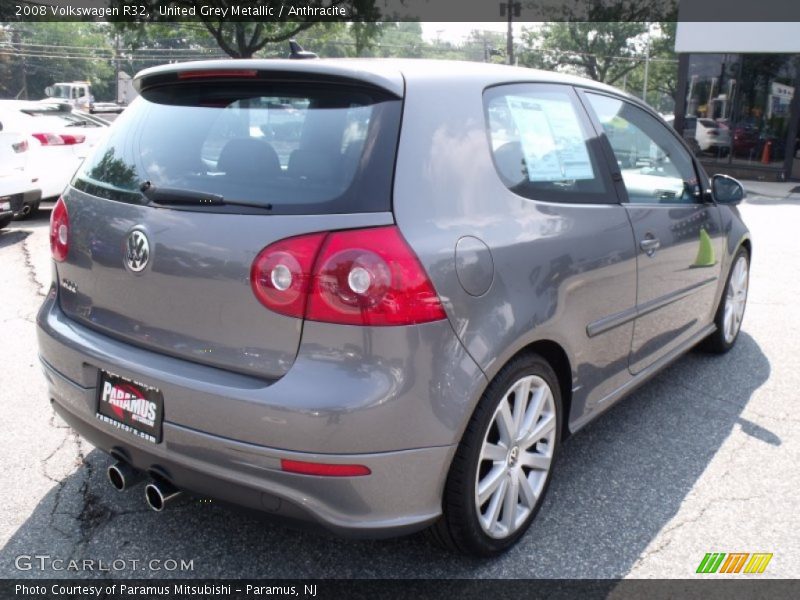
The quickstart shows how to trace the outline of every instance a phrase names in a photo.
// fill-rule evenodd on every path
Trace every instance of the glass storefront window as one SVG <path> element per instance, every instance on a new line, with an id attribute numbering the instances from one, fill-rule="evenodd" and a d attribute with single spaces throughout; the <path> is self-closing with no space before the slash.
<path id="1" fill-rule="evenodd" d="M 686 112 L 683 135 L 703 161 L 746 166 L 763 166 L 782 167 L 787 154 L 794 155 L 797 141 L 789 138 L 792 100 L 796 91 L 800 56 L 784 54 L 691 54 L 689 61 Z"/>

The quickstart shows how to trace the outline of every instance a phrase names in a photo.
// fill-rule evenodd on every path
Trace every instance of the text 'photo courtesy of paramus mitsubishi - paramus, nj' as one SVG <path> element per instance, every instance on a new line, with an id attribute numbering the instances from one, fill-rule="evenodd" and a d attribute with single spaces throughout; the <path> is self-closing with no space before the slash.
<path id="1" fill-rule="evenodd" d="M 584 79 L 526 69 L 465 62 L 343 59 L 210 61 L 145 69 L 134 80 L 140 96 L 114 123 L 107 137 L 83 163 L 52 212 L 50 238 L 55 269 L 51 288 L 38 315 L 39 350 L 53 409 L 87 440 L 113 457 L 108 478 L 120 491 L 146 477 L 145 500 L 159 511 L 183 490 L 271 513 L 281 520 L 314 522 L 341 534 L 373 537 L 399 535 L 428 528 L 434 540 L 464 553 L 488 557 L 506 550 L 524 534 L 541 506 L 561 442 L 697 343 L 721 353 L 735 345 L 745 308 L 751 252 L 750 236 L 735 205 L 745 196 L 741 184 L 725 176 L 708 177 L 683 141 L 655 112 L 627 94 Z"/>

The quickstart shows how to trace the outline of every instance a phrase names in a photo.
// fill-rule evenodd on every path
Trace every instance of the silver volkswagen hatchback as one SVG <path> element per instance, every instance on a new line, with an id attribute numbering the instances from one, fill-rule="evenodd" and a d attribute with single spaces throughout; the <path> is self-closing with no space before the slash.
<path id="1" fill-rule="evenodd" d="M 721 353 L 735 345 L 745 307 L 752 242 L 735 206 L 743 196 L 741 184 L 722 175 L 709 179 L 679 136 L 643 103 L 612 88 L 577 78 L 524 69 L 460 62 L 355 60 L 255 60 L 186 63 L 145 70 L 134 79 L 140 96 L 114 124 L 108 137 L 84 163 L 52 212 L 50 239 L 55 268 L 53 283 L 38 316 L 40 354 L 53 408 L 91 443 L 113 456 L 108 479 L 120 491 L 145 478 L 145 500 L 159 511 L 184 490 L 272 513 L 280 519 L 310 521 L 345 535 L 387 536 L 428 528 L 435 539 L 466 554 L 489 556 L 506 550 L 524 534 L 542 503 L 561 442 L 697 343 Z"/>

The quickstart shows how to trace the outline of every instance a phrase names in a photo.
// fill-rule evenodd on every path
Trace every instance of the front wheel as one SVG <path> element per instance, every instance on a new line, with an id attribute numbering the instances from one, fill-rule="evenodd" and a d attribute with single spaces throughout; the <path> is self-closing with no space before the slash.
<path id="1" fill-rule="evenodd" d="M 724 293 L 716 313 L 714 322 L 717 329 L 703 342 L 703 349 L 716 353 L 724 353 L 730 350 L 735 344 L 739 334 L 745 310 L 749 285 L 749 256 L 746 249 L 740 248 L 732 263 Z"/>
<path id="2" fill-rule="evenodd" d="M 486 390 L 468 425 L 451 466 L 443 497 L 443 517 L 432 527 L 431 535 L 441 544 L 466 554 L 485 557 L 500 554 L 515 544 L 529 527 L 540 507 L 549 484 L 551 469 L 560 440 L 561 422 L 561 395 L 556 376 L 549 364 L 536 354 L 519 356 L 503 368 Z"/>
<path id="3" fill-rule="evenodd" d="M 4 217 L 0 217 L 0 229 L 2 229 L 6 227 L 11 221 L 12 220 L 12 216 L 8 216 Z"/>

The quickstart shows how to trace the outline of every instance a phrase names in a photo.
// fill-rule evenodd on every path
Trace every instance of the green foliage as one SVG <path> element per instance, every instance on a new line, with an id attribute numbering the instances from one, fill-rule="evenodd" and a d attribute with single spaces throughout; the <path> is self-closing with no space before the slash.
<path id="1" fill-rule="evenodd" d="M 319 24 L 313 17 L 293 22 L 273 21 L 255 16 L 249 20 L 234 20 L 227 16 L 202 15 L 199 10 L 194 18 L 187 18 L 187 22 L 201 23 L 223 52 L 233 58 L 252 58 L 262 51 L 269 52 L 272 45 L 293 38 Z M 318 7 L 343 6 L 357 26 L 352 29 L 357 53 L 369 47 L 380 31 L 380 24 L 369 22 L 379 18 L 381 13 L 375 6 L 375 0 L 307 0 L 306 6 L 310 8 Z M 144 5 L 153 19 L 157 20 L 161 8 L 170 7 L 191 9 L 196 6 L 194 0 L 111 0 L 111 6 Z M 275 3 L 268 0 L 239 0 L 236 5 L 241 8 L 260 9 L 268 6 L 273 7 Z M 228 10 L 231 4 L 228 0 L 205 0 L 204 5 Z M 133 22 L 118 25 L 126 29 L 146 28 L 150 24 Z M 174 16 L 164 16 L 163 22 L 173 22 Z"/>
<path id="2" fill-rule="evenodd" d="M 523 30 L 523 49 L 519 54 L 520 65 L 551 70 L 560 69 L 569 70 L 597 81 L 613 84 L 619 82 L 637 66 L 637 60 L 643 56 L 644 42 L 642 37 L 647 31 L 647 24 L 639 22 L 596 22 L 586 23 L 553 22 L 544 24 L 538 29 L 528 28 Z"/>
<path id="3" fill-rule="evenodd" d="M 399 22 L 395 23 L 385 23 L 381 31 L 381 36 L 375 47 L 368 55 L 382 57 L 392 57 L 421 58 L 425 56 L 425 43 L 422 37 L 422 28 L 419 22 Z"/>
<path id="4" fill-rule="evenodd" d="M 523 29 L 521 43 L 523 48 L 518 54 L 521 65 L 548 70 L 569 72 L 620 87 L 642 98 L 645 87 L 645 70 L 647 77 L 647 101 L 663 112 L 672 112 L 677 92 L 677 56 L 674 52 L 676 22 L 667 21 L 659 23 L 631 22 L 559 22 Z"/>
<path id="5" fill-rule="evenodd" d="M 647 96 L 644 100 L 663 113 L 673 113 L 678 91 L 677 83 L 678 75 L 678 57 L 674 51 L 676 27 L 676 22 L 659 23 L 652 38 L 648 75 Z M 626 83 L 627 91 L 641 97 L 644 87 L 644 63 L 640 60 L 638 67 L 629 74 Z"/>
<path id="6" fill-rule="evenodd" d="M 114 95 L 114 70 L 109 60 L 112 51 L 108 34 L 110 27 L 105 24 L 82 22 L 18 22 L 4 31 L 6 38 L 10 38 L 14 53 L 6 68 L 6 77 L 1 84 L 6 91 L 5 97 L 15 97 L 36 99 L 45 98 L 45 88 L 58 81 L 91 80 L 95 97 L 99 99 L 110 98 Z"/>

